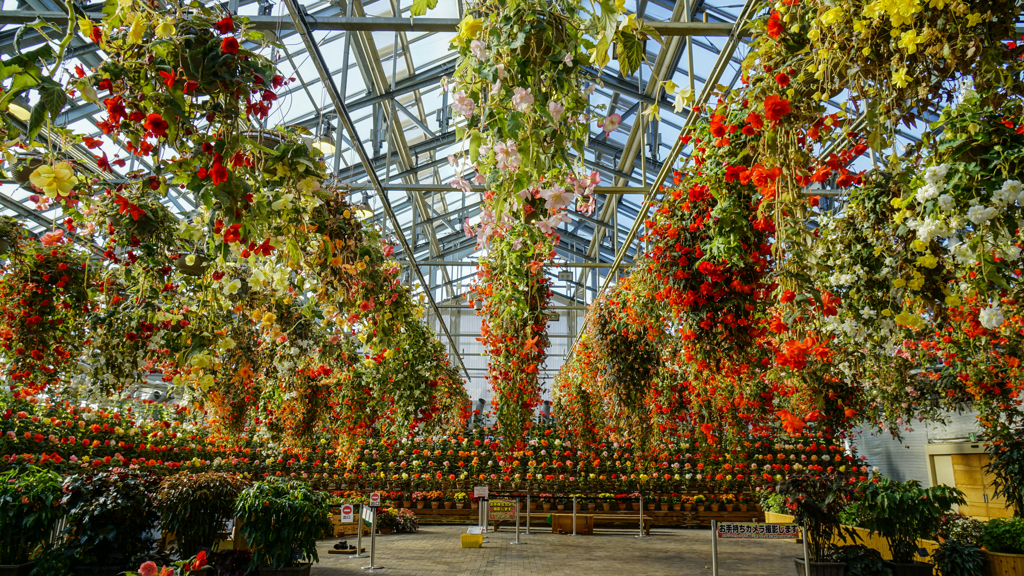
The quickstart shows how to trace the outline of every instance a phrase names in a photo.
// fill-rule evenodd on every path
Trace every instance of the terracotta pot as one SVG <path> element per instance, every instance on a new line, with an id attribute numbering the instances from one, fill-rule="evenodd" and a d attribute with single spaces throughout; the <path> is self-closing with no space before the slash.
<path id="1" fill-rule="evenodd" d="M 477 502 L 471 502 L 471 509 L 475 510 L 478 509 L 479 505 L 479 503 Z"/>
<path id="2" fill-rule="evenodd" d="M 607 512 L 610 511 L 611 504 L 609 503 L 602 503 L 603 511 Z"/>
<path id="3" fill-rule="evenodd" d="M 402 502 L 403 508 L 404 508 L 408 509 L 412 507 L 412 501 L 405 500 L 403 501 Z"/>
<path id="4" fill-rule="evenodd" d="M 426 502 L 424 501 L 416 501 L 415 504 L 416 509 L 423 509 L 425 506 Z"/>
<path id="5" fill-rule="evenodd" d="M 748 509 L 748 504 L 744 503 L 740 503 L 742 504 L 738 504 L 739 510 L 739 511 L 744 512 L 746 512 Z"/>
<path id="6" fill-rule="evenodd" d="M 596 508 L 597 504 L 595 503 L 588 503 L 587 506 L 589 511 L 596 511 Z"/>
<path id="7" fill-rule="evenodd" d="M 35 566 L 35 561 L 18 565 L 0 565 L 0 576 L 29 576 L 29 574 Z"/>
<path id="8" fill-rule="evenodd" d="M 677 512 L 680 511 L 682 506 L 681 503 L 674 503 L 676 504 L 672 504 L 672 510 Z"/>
<path id="9" fill-rule="evenodd" d="M 845 576 L 846 570 L 846 563 L 821 562 L 810 562 L 810 572 L 811 576 Z M 804 563 L 804 559 L 800 558 L 794 558 L 797 576 L 804 576 L 806 573 Z"/>
<path id="10" fill-rule="evenodd" d="M 542 504 L 542 509 L 545 511 L 549 511 L 551 508 L 551 503 L 545 502 L 543 503 Z"/>
<path id="11" fill-rule="evenodd" d="M 635 511 L 640 511 L 640 503 L 636 502 L 638 503 L 631 503 L 632 510 Z"/>
<path id="12" fill-rule="evenodd" d="M 440 506 L 440 502 L 434 501 L 430 502 L 432 510 L 433 509 L 438 509 Z"/>
<path id="13" fill-rule="evenodd" d="M 724 505 L 726 513 L 727 512 L 732 512 L 733 510 L 733 504 L 726 504 Z"/>
<path id="14" fill-rule="evenodd" d="M 696 508 L 697 508 L 697 512 L 700 513 L 705 511 L 705 506 L 703 505 L 697 505 Z"/>
<path id="15" fill-rule="evenodd" d="M 719 511 L 719 504 L 712 504 L 711 503 L 710 508 L 712 512 L 716 512 Z"/>
<path id="16" fill-rule="evenodd" d="M 887 560 L 883 560 L 883 564 L 891 571 L 893 576 L 931 576 L 935 573 L 933 565 L 919 562 L 905 563 L 895 563 Z"/>
<path id="17" fill-rule="evenodd" d="M 617 503 L 619 511 L 623 511 L 626 510 L 626 503 L 620 502 Z"/>
<path id="18" fill-rule="evenodd" d="M 666 503 L 661 503 L 660 506 L 660 510 L 663 511 L 668 511 L 669 509 L 670 504 Z"/>
<path id="19" fill-rule="evenodd" d="M 24 153 L 19 155 L 16 167 L 11 172 L 12 177 L 18 184 L 31 190 L 30 179 L 32 173 L 40 166 L 44 164 L 42 156 L 37 153 Z"/>
<path id="20" fill-rule="evenodd" d="M 388 527 L 390 528 L 381 528 L 378 530 L 380 534 L 389 534 L 392 532 L 392 528 Z"/>
<path id="21" fill-rule="evenodd" d="M 446 501 L 442 504 L 444 504 L 444 509 L 449 510 L 452 508 L 453 502 L 449 501 Z"/>
<path id="22" fill-rule="evenodd" d="M 557 504 L 557 510 L 560 511 L 564 511 L 565 509 L 565 504 Z"/>
<path id="23" fill-rule="evenodd" d="M 456 502 L 456 509 L 460 509 L 460 510 L 464 508 L 464 502 Z"/>
<path id="24" fill-rule="evenodd" d="M 647 504 L 647 510 L 650 511 L 654 511 L 656 508 L 657 504 Z"/>
<path id="25" fill-rule="evenodd" d="M 683 510 L 688 512 L 692 510 L 693 505 L 691 504 L 685 504 L 683 505 L 682 506 Z"/>

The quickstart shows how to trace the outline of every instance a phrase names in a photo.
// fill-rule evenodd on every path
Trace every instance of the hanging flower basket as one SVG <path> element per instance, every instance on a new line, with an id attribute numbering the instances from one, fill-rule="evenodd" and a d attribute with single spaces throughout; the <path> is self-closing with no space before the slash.
<path id="1" fill-rule="evenodd" d="M 30 179 L 31 174 L 40 166 L 44 164 L 44 160 L 41 154 L 34 152 L 26 152 L 19 155 L 11 174 L 14 181 L 23 187 L 31 188 Z"/>
<path id="2" fill-rule="evenodd" d="M 175 267 L 182 273 L 190 276 L 201 277 L 205 274 L 205 268 L 210 263 L 210 259 L 203 255 L 199 254 L 185 255 L 180 256 L 174 260 Z"/>

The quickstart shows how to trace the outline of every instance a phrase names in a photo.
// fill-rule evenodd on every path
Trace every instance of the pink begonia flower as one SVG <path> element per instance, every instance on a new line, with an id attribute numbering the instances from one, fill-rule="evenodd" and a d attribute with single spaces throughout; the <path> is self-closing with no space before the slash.
<path id="1" fill-rule="evenodd" d="M 52 231 L 45 234 L 41 237 L 41 241 L 44 246 L 50 247 L 55 246 L 60 244 L 65 230 L 59 229 L 58 230 Z"/>
<path id="2" fill-rule="evenodd" d="M 558 214 L 553 215 L 546 219 L 538 220 L 535 224 L 545 235 L 549 235 L 553 233 L 556 228 L 562 223 L 569 222 L 571 218 L 565 213 L 563 212 Z"/>
<path id="3" fill-rule="evenodd" d="M 589 198 L 587 202 L 577 208 L 577 211 L 585 215 L 592 216 L 596 208 L 596 200 L 593 196 L 589 196 Z"/>
<path id="4" fill-rule="evenodd" d="M 513 241 L 512 245 L 513 249 L 517 251 L 521 249 L 523 245 L 523 239 L 518 237 L 513 240 Z"/>
<path id="5" fill-rule="evenodd" d="M 478 59 L 482 61 L 486 59 L 486 53 L 485 44 L 481 40 L 475 39 L 471 42 L 470 47 L 471 51 L 474 55 Z"/>
<path id="6" fill-rule="evenodd" d="M 498 168 L 504 170 L 512 170 L 518 168 L 521 163 L 521 156 L 517 149 L 517 144 L 511 140 L 507 143 L 499 141 L 494 146 L 494 150 Z"/>
<path id="7" fill-rule="evenodd" d="M 588 97 L 595 91 L 597 87 L 595 83 L 589 83 L 584 90 L 584 95 Z"/>
<path id="8" fill-rule="evenodd" d="M 496 67 L 496 71 L 499 79 L 503 79 L 507 77 L 508 74 L 505 68 L 505 64 L 498 64 Z"/>
<path id="9" fill-rule="evenodd" d="M 549 113 L 552 117 L 554 122 L 557 123 L 561 117 L 564 112 L 564 106 L 558 102 L 553 100 L 548 103 L 547 109 Z"/>
<path id="10" fill-rule="evenodd" d="M 467 96 L 465 92 L 459 92 L 454 95 L 454 100 L 452 107 L 455 112 L 461 114 L 467 119 L 472 117 L 475 105 L 475 101 Z"/>
<path id="11" fill-rule="evenodd" d="M 467 194 L 471 192 L 471 187 L 470 182 L 462 178 L 454 178 L 450 183 L 451 187 L 458 189 Z"/>
<path id="12" fill-rule="evenodd" d="M 147 561 L 140 566 L 139 571 L 140 576 L 156 576 L 158 572 L 158 566 L 152 561 Z"/>
<path id="13" fill-rule="evenodd" d="M 572 192 L 567 192 L 565 188 L 561 186 L 556 185 L 541 191 L 540 196 L 545 199 L 545 206 L 549 211 L 553 211 L 562 209 L 569 205 L 573 200 L 574 196 Z"/>
<path id="14" fill-rule="evenodd" d="M 573 57 L 571 53 L 569 52 L 568 51 L 563 60 L 563 62 L 566 66 L 571 67 L 572 67 L 573 63 Z"/>
<path id="15" fill-rule="evenodd" d="M 493 84 L 491 89 L 489 92 L 490 96 L 498 96 L 502 89 L 502 83 L 500 79 Z"/>
<path id="16" fill-rule="evenodd" d="M 521 87 L 516 87 L 514 90 L 514 94 L 512 100 L 513 105 L 519 112 L 525 112 L 536 101 L 532 95 L 532 89 L 525 89 Z"/>
<path id="17" fill-rule="evenodd" d="M 467 217 L 463 224 L 464 228 L 464 232 L 465 236 L 471 238 L 475 236 L 476 234 Z"/>
<path id="18" fill-rule="evenodd" d="M 604 119 L 598 121 L 598 126 L 603 128 L 606 135 L 616 130 L 619 126 L 621 122 L 621 115 L 617 113 L 613 113 Z"/>
<path id="19" fill-rule="evenodd" d="M 531 190 L 527 189 L 523 189 L 517 193 L 518 197 L 525 203 L 533 198 L 533 194 Z"/>
<path id="20" fill-rule="evenodd" d="M 485 184 L 486 180 L 486 176 L 483 174 L 479 173 L 474 176 L 473 180 L 474 184 L 478 185 L 482 185 Z"/>

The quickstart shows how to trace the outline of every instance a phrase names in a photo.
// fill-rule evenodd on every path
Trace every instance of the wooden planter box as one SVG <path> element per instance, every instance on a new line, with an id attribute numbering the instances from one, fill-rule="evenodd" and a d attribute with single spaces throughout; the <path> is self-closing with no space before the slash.
<path id="1" fill-rule="evenodd" d="M 986 560 L 986 569 L 985 574 L 988 576 L 1019 576 L 1024 574 L 1024 555 L 997 553 L 982 550 Z"/>

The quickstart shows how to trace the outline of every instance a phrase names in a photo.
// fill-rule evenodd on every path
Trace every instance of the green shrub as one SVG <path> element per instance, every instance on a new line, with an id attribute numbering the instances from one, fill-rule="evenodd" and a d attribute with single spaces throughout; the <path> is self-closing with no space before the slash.
<path id="1" fill-rule="evenodd" d="M 981 542 L 985 548 L 992 552 L 1014 554 L 1024 554 L 1024 518 L 991 519 L 985 526 L 981 535 Z"/>
<path id="2" fill-rule="evenodd" d="M 36 556 L 46 542 L 64 509 L 60 506 L 62 477 L 55 472 L 33 466 L 23 469 L 12 469 L 0 474 L 0 565 L 14 565 L 26 563 Z"/>
<path id="3" fill-rule="evenodd" d="M 239 529 L 253 551 L 253 565 L 277 568 L 296 566 L 293 560 L 293 550 L 301 552 L 302 557 L 318 561 L 316 542 L 331 531 L 329 498 L 326 494 L 315 491 L 305 482 L 271 478 L 254 484 L 239 495 L 236 507 L 236 516 L 240 523 Z"/>
<path id="4" fill-rule="evenodd" d="M 955 504 L 965 504 L 963 494 L 957 489 L 942 485 L 924 489 L 917 480 L 902 482 L 883 477 L 866 483 L 861 506 L 864 513 L 863 527 L 886 538 L 895 563 L 913 563 L 918 538 L 931 538 L 939 526 L 941 517 Z"/>
<path id="5" fill-rule="evenodd" d="M 891 570 L 884 565 L 882 557 L 878 551 L 862 545 L 849 545 L 838 547 L 833 555 L 832 561 L 846 563 L 846 576 L 892 576 Z"/>
<path id="6" fill-rule="evenodd" d="M 973 545 L 956 540 L 945 540 L 932 555 L 932 559 L 942 576 L 981 576 L 984 571 L 985 558 L 980 549 Z"/>
<path id="7" fill-rule="evenodd" d="M 950 512 L 942 516 L 937 535 L 948 540 L 954 540 L 980 548 L 981 535 L 984 529 L 985 524 L 972 518 L 967 517 L 955 512 Z"/>
<path id="8" fill-rule="evenodd" d="M 219 473 L 192 474 L 185 471 L 165 478 L 156 494 L 156 502 L 164 532 L 173 533 L 177 539 L 180 559 L 194 557 L 201 548 L 214 546 L 217 535 L 224 523 L 233 518 L 238 495 L 250 483 L 231 474 Z"/>

